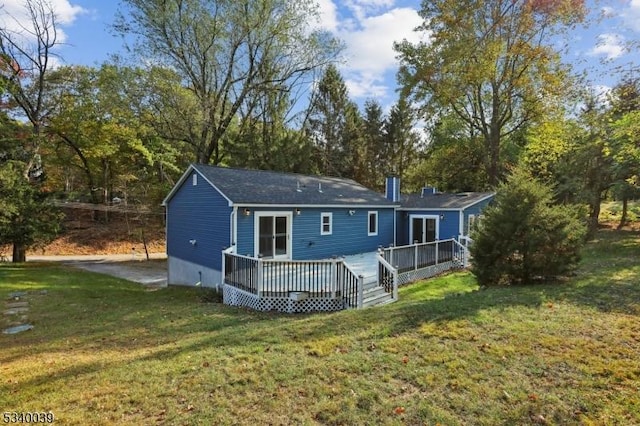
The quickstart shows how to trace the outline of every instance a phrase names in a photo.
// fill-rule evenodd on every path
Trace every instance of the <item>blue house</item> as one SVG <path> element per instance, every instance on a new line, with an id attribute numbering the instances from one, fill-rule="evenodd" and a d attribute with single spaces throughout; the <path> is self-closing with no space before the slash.
<path id="1" fill-rule="evenodd" d="M 222 251 L 233 246 L 236 254 L 263 259 L 294 260 L 326 259 L 334 257 L 373 251 L 394 244 L 395 203 L 349 179 L 324 177 L 266 171 L 228 168 L 192 164 L 165 199 L 167 226 L 168 279 L 170 284 L 192 285 L 199 283 L 218 286 L 222 283 Z"/>
<path id="2" fill-rule="evenodd" d="M 264 310 L 276 309 L 291 312 L 315 310 L 333 310 L 382 303 L 397 298 L 397 284 L 425 276 L 416 272 L 429 267 L 428 274 L 464 264 L 465 248 L 460 242 L 468 235 L 469 225 L 493 197 L 491 193 L 440 194 L 432 188 L 424 188 L 421 194 L 400 195 L 400 179 L 387 178 L 385 194 L 379 194 L 349 179 L 191 164 L 164 201 L 167 218 L 168 283 L 176 285 L 201 285 L 223 289 L 225 303 L 248 306 Z M 411 272 L 407 279 L 400 274 Z"/>

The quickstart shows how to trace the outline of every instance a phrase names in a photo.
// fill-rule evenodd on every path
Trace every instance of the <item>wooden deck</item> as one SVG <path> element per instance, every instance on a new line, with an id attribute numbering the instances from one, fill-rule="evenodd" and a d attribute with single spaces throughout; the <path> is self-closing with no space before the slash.
<path id="1" fill-rule="evenodd" d="M 398 285 L 429 277 L 450 269 L 466 265 L 466 249 L 455 240 L 451 239 L 429 243 L 387 248 L 378 252 L 368 252 L 339 258 L 318 260 L 274 260 L 238 255 L 229 251 L 224 252 L 223 272 L 225 288 L 229 287 L 225 303 L 252 307 L 261 310 L 280 310 L 288 312 L 303 312 L 362 307 L 396 300 Z"/>

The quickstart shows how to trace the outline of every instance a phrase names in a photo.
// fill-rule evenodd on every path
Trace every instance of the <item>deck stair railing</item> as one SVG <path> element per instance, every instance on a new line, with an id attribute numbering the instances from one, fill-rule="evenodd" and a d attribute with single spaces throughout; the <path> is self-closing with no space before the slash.
<path id="1" fill-rule="evenodd" d="M 377 270 L 378 285 L 383 288 L 386 292 L 391 294 L 394 301 L 398 300 L 398 269 L 394 267 L 385 259 L 383 250 L 380 250 L 376 257 L 378 261 L 378 272 Z"/>
<path id="2" fill-rule="evenodd" d="M 341 258 L 322 260 L 299 261 L 255 258 L 236 254 L 226 249 L 223 253 L 223 275 L 225 284 L 231 285 L 260 297 L 268 297 L 285 298 L 290 297 L 292 293 L 304 293 L 306 298 L 342 298 L 345 306 L 349 308 L 358 307 L 358 296 L 362 292 L 363 278 L 355 274 L 344 262 Z"/>

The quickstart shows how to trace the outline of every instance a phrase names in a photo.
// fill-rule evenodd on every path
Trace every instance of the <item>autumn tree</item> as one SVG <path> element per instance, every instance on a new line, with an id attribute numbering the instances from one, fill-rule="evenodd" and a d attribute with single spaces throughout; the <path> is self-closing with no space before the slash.
<path id="1" fill-rule="evenodd" d="M 153 136 L 150 130 L 139 123 L 130 106 L 124 90 L 126 83 L 122 77 L 127 74 L 114 65 L 105 64 L 99 69 L 81 66 L 60 68 L 53 73 L 61 83 L 54 92 L 56 103 L 48 128 L 48 133 L 72 154 L 68 165 L 77 168 L 85 178 L 86 193 L 90 195 L 93 202 L 110 203 L 114 191 L 127 194 L 127 189 L 134 186 L 145 175 L 144 170 L 155 162 L 154 153 L 148 142 Z"/>
<path id="2" fill-rule="evenodd" d="M 405 40 L 394 45 L 401 61 L 399 79 L 405 92 L 410 93 L 415 101 L 422 105 L 425 120 L 443 114 L 455 114 L 471 129 L 481 135 L 484 147 L 484 168 L 490 185 L 497 185 L 502 175 L 502 156 L 505 143 L 524 126 L 542 117 L 544 113 L 563 93 L 568 81 L 567 71 L 560 62 L 558 53 L 553 49 L 552 40 L 561 30 L 583 19 L 584 7 L 582 0 L 499 0 L 495 1 L 477 0 L 462 2 L 451 0 L 436 0 L 422 3 L 420 14 L 424 21 L 417 30 L 425 34 L 423 40 L 414 44 Z"/>
<path id="3" fill-rule="evenodd" d="M 485 190 L 487 181 L 485 171 L 483 167 L 483 145 L 480 135 L 456 116 L 451 114 L 447 116 L 441 116 L 437 122 L 432 124 L 429 134 L 429 141 L 416 165 L 409 169 L 406 188 L 417 191 L 426 184 L 446 192 L 479 191 Z"/>
<path id="4" fill-rule="evenodd" d="M 174 69 L 180 77 L 181 83 L 193 96 L 192 113 L 187 119 L 187 130 L 180 138 L 191 146 L 194 161 L 218 164 L 224 159 L 223 140 L 242 109 L 246 118 L 256 99 L 275 88 L 287 93 L 309 83 L 314 70 L 332 60 L 338 45 L 326 33 L 310 30 L 317 11 L 312 1 L 262 0 L 218 1 L 194 0 L 123 0 L 127 10 L 119 15 L 115 28 L 120 34 L 136 37 L 135 52 L 146 61 Z M 170 115 L 180 115 L 175 111 L 168 111 Z"/>

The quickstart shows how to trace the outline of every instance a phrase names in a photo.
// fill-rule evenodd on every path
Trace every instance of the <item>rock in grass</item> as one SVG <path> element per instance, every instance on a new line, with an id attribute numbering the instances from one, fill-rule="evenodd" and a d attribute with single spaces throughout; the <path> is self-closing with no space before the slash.
<path id="1" fill-rule="evenodd" d="M 3 329 L 3 334 L 16 334 L 21 332 L 30 330 L 34 328 L 34 326 L 30 324 L 22 324 L 12 327 L 8 328 L 4 330 Z"/>

